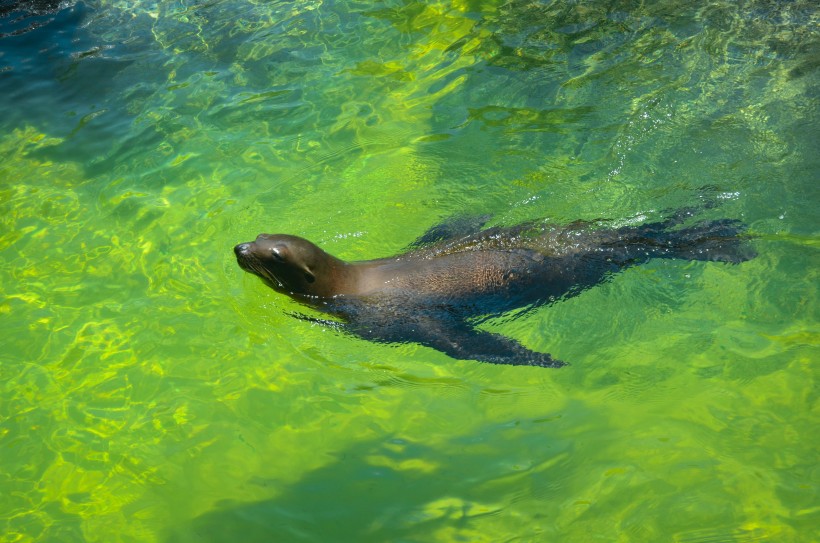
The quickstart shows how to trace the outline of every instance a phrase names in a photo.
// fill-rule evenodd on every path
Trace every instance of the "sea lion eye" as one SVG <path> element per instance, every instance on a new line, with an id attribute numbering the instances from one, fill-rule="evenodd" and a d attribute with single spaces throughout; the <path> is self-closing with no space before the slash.
<path id="1" fill-rule="evenodd" d="M 281 252 L 280 248 L 276 247 L 272 247 L 274 248 L 271 248 L 271 253 L 274 259 L 278 262 L 285 262 L 285 259 Z"/>

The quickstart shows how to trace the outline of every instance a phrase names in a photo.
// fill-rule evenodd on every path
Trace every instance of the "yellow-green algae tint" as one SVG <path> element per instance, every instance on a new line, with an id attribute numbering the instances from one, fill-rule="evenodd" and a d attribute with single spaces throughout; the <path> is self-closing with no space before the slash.
<path id="1" fill-rule="evenodd" d="M 610 3 L 466 2 L 102 2 L 91 4 L 63 54 L 40 58 L 55 82 L 3 106 L 0 143 L 0 387 L 0 541 L 117 542 L 284 541 L 646 541 L 808 542 L 818 540 L 817 362 L 818 357 L 817 12 L 811 2 Z M 265 230 L 305 235 L 343 258 L 372 258 L 397 252 L 440 219 L 464 213 L 491 213 L 495 225 L 533 218 L 649 220 L 662 210 L 692 204 L 705 192 L 724 202 L 705 216 L 741 218 L 750 225 L 759 257 L 737 266 L 664 260 L 630 270 L 574 298 L 481 325 L 572 363 L 558 371 L 455 361 L 422 346 L 371 344 L 292 317 L 308 311 L 240 272 L 230 247 Z M 10 82 L 22 72 L 4 36 L 0 61 Z"/>

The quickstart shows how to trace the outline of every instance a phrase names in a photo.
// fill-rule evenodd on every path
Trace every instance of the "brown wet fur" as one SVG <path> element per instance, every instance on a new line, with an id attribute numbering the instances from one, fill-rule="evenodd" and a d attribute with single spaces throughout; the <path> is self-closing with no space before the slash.
<path id="1" fill-rule="evenodd" d="M 430 346 L 456 358 L 481 360 L 492 363 L 557 367 L 565 364 L 544 353 L 532 351 L 510 338 L 475 329 L 471 323 L 515 308 L 540 305 L 573 295 L 600 282 L 621 269 L 659 257 L 737 263 L 755 256 L 744 240 L 742 223 L 732 220 L 702 221 L 687 227 L 677 227 L 693 214 L 683 209 L 665 221 L 635 226 L 609 227 L 605 221 L 594 223 L 578 221 L 567 225 L 528 223 L 513 227 L 435 232 L 439 240 L 417 242 L 408 251 L 392 257 L 349 263 L 330 255 L 308 240 L 296 236 L 281 234 L 261 234 L 254 241 L 237 245 L 234 249 L 240 267 L 261 277 L 268 286 L 299 301 L 343 320 L 347 331 L 370 340 L 390 342 L 415 342 Z"/>

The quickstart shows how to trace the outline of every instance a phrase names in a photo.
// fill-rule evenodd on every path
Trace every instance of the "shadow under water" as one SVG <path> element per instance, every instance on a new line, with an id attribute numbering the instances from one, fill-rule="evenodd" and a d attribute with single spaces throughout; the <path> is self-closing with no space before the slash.
<path id="1" fill-rule="evenodd" d="M 293 541 L 349 541 L 364 542 L 405 541 L 432 541 L 441 536 L 441 530 L 456 531 L 462 535 L 477 533 L 473 520 L 499 514 L 508 504 L 509 498 L 532 486 L 544 487 L 538 494 L 549 494 L 553 475 L 561 480 L 568 458 L 569 442 L 551 439 L 540 429 L 532 425 L 523 437 L 529 444 L 528 453 L 546 459 L 540 469 L 519 470 L 505 462 L 499 462 L 495 451 L 480 445 L 488 437 L 483 434 L 458 438 L 445 445 L 445 452 L 426 445 L 397 438 L 363 441 L 335 455 L 335 461 L 311 472 L 274 498 L 248 503 L 227 502 L 179 527 L 166 539 L 166 543 L 235 541 L 238 537 L 249 543 Z M 499 425 L 488 430 L 490 434 L 507 433 L 516 425 Z M 275 481 L 261 480 L 250 484 L 277 486 Z M 520 531 L 532 533 L 537 527 L 525 527 Z"/>

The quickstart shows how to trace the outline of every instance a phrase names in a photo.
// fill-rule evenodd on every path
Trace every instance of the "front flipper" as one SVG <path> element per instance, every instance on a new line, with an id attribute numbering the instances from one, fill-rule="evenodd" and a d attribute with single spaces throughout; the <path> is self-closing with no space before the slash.
<path id="1" fill-rule="evenodd" d="M 456 359 L 473 360 L 496 364 L 535 366 L 557 368 L 567 364 L 562 361 L 553 359 L 549 354 L 529 350 L 513 339 L 497 334 L 475 329 L 466 322 L 452 314 L 434 315 L 426 314 L 422 310 L 392 315 L 390 319 L 380 319 L 356 322 L 348 331 L 369 340 L 393 343 L 418 343 L 440 351 Z"/>
<path id="2" fill-rule="evenodd" d="M 494 333 L 478 330 L 465 326 L 456 328 L 451 327 L 444 330 L 427 331 L 432 332 L 425 335 L 418 335 L 417 342 L 443 352 L 456 359 L 475 360 L 496 364 L 536 366 L 554 368 L 565 366 L 565 362 L 554 359 L 549 354 L 530 350 L 513 339 Z"/>
<path id="3" fill-rule="evenodd" d="M 410 244 L 409 249 L 416 249 L 439 242 L 447 240 L 451 240 L 470 235 L 475 234 L 490 220 L 491 215 L 487 214 L 478 216 L 457 216 L 435 225 L 428 229 L 425 233 L 412 243 Z"/>
<path id="4" fill-rule="evenodd" d="M 345 331 L 345 323 L 333 320 L 325 319 L 321 319 L 303 314 L 303 313 L 287 311 L 286 314 L 297 319 L 309 322 L 334 329 L 338 331 Z"/>

